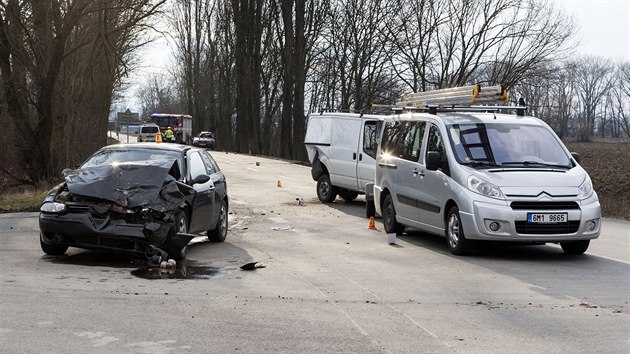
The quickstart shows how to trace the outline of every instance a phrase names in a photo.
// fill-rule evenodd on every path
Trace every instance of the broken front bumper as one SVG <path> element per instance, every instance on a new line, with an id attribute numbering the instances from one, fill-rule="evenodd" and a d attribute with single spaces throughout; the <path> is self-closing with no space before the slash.
<path id="1" fill-rule="evenodd" d="M 166 246 L 169 241 L 169 233 L 173 227 L 170 223 L 153 221 L 136 224 L 129 223 L 124 220 L 113 219 L 108 216 L 104 218 L 96 218 L 90 212 L 54 214 L 41 212 L 39 218 L 39 224 L 41 232 L 41 241 L 46 244 L 53 244 L 97 250 L 107 250 L 127 253 L 144 254 L 149 244 L 159 248 Z"/>

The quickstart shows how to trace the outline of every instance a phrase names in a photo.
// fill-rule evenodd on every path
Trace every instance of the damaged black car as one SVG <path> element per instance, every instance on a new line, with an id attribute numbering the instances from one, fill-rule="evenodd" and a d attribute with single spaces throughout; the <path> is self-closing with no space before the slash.
<path id="1" fill-rule="evenodd" d="M 41 204 L 39 220 L 41 249 L 48 255 L 63 255 L 69 247 L 151 256 L 159 254 L 175 259 L 185 258 L 190 240 L 204 231 L 211 242 L 221 242 L 226 239 L 228 227 L 228 198 L 226 180 L 215 161 L 207 151 L 183 145 L 150 143 L 137 144 L 123 144 L 106 146 L 95 153 L 76 170 L 63 170 L 65 181 L 51 190 Z"/>

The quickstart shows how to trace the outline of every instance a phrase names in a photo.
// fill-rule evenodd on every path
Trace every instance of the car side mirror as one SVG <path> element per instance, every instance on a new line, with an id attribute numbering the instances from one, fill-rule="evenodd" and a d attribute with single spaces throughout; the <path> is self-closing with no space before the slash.
<path id="1" fill-rule="evenodd" d="M 576 152 L 571 152 L 571 156 L 575 159 L 578 164 L 580 163 L 580 157 L 578 153 Z"/>
<path id="2" fill-rule="evenodd" d="M 202 184 L 207 182 L 211 179 L 210 178 L 208 175 L 202 174 L 203 175 L 199 175 L 196 177 L 189 183 L 191 186 L 197 184 Z"/>
<path id="3" fill-rule="evenodd" d="M 426 160 L 426 166 L 428 170 L 433 171 L 437 171 L 441 164 L 441 155 L 439 152 L 435 151 L 430 151 L 427 153 Z"/>
<path id="4" fill-rule="evenodd" d="M 66 168 L 61 171 L 63 172 L 61 172 L 63 177 L 65 177 L 69 175 L 73 170 L 69 168 Z"/>

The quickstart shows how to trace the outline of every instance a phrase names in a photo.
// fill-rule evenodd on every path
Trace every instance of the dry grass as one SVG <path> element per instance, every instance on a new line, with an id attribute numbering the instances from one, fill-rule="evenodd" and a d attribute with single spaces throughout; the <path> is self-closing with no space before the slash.
<path id="1" fill-rule="evenodd" d="M 39 208 L 49 188 L 43 188 L 34 187 L 30 188 L 21 188 L 21 191 L 12 191 L 0 193 L 0 213 L 23 212 L 32 212 L 39 211 Z"/>
<path id="2" fill-rule="evenodd" d="M 578 152 L 580 154 L 581 164 L 589 174 L 593 182 L 594 187 L 599 197 L 603 215 L 606 217 L 626 219 L 630 219 L 630 143 L 608 140 L 597 140 L 589 143 L 567 141 L 565 143 L 570 151 Z"/>

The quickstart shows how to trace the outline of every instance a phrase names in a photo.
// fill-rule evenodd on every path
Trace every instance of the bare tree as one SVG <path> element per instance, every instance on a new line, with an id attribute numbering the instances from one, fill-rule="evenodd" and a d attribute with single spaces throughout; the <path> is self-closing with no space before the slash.
<path id="1" fill-rule="evenodd" d="M 608 60 L 595 57 L 586 57 L 575 64 L 576 72 L 576 91 L 580 98 L 580 105 L 581 111 L 577 136 L 580 141 L 590 141 L 595 126 L 595 122 L 600 105 L 608 92 L 611 88 L 614 82 L 613 72 L 614 68 L 613 64 Z"/>
<path id="2" fill-rule="evenodd" d="M 137 36 L 143 29 L 149 16 L 155 13 L 163 1 L 138 0 L 98 1 L 79 0 L 73 1 L 40 0 L 36 1 L 7 0 L 0 2 L 0 65 L 8 115 L 15 128 L 14 143 L 18 149 L 19 164 L 25 171 L 32 182 L 55 175 L 58 170 L 79 159 L 105 143 L 108 111 L 114 91 L 126 69 L 130 54 L 140 43 Z M 75 149 L 69 142 L 83 144 L 81 149 Z M 69 94 L 66 88 L 75 88 Z M 77 102 L 83 103 L 78 109 Z"/>

